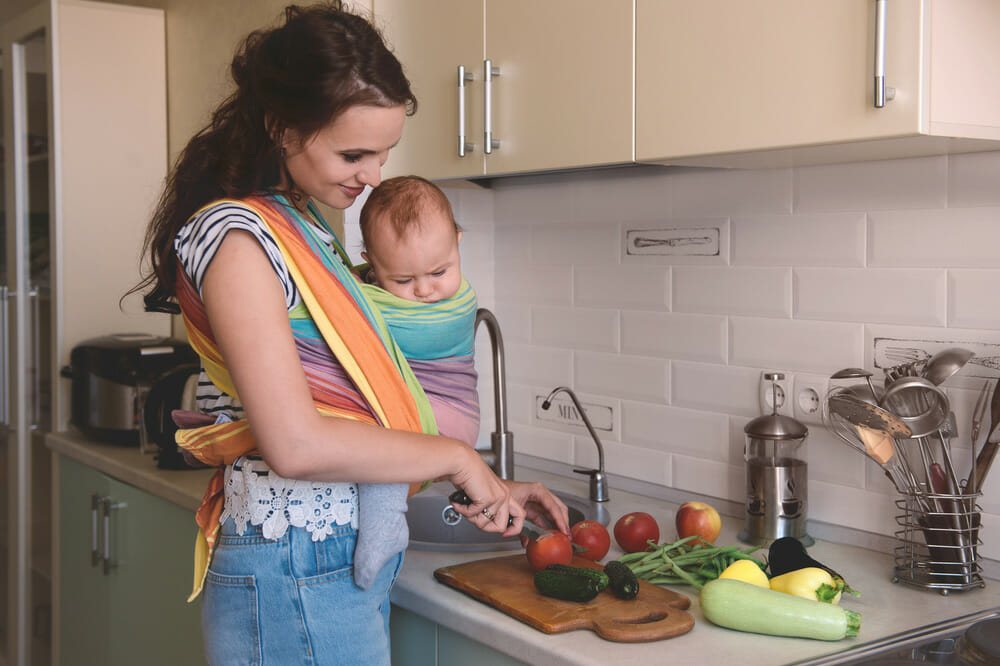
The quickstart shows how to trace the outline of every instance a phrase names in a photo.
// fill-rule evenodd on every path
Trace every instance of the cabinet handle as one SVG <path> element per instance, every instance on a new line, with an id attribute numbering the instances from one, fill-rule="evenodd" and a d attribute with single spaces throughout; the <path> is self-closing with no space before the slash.
<path id="1" fill-rule="evenodd" d="M 458 73 L 458 157 L 465 157 L 467 153 L 474 150 L 475 144 L 466 141 L 466 84 L 474 80 L 473 74 L 467 71 L 463 65 L 459 65 L 457 69 Z"/>
<path id="2" fill-rule="evenodd" d="M 0 421 L 0 425 L 9 426 L 9 389 L 10 385 L 9 346 L 10 341 L 8 333 L 9 329 L 9 303 L 9 290 L 7 285 L 1 285 L 0 290 L 0 374 Z"/>
<path id="3" fill-rule="evenodd" d="M 886 30 L 886 10 L 887 0 L 875 0 L 876 15 L 875 21 L 874 70 L 874 108 L 883 108 L 886 101 L 894 99 L 895 93 L 895 88 L 885 86 L 885 66 L 886 44 L 885 34 Z"/>
<path id="4" fill-rule="evenodd" d="M 109 575 L 112 569 L 118 566 L 118 562 L 114 559 L 111 547 L 111 511 L 123 509 L 127 507 L 127 503 L 114 503 L 110 497 L 105 497 L 103 504 L 103 525 L 104 529 L 103 540 L 103 551 L 102 555 L 103 565 L 103 575 Z"/>
<path id="5" fill-rule="evenodd" d="M 41 414 L 41 366 L 40 349 L 41 345 L 40 332 L 41 323 L 40 318 L 40 288 L 36 285 L 29 288 L 29 305 L 31 312 L 32 329 L 30 337 L 32 349 L 33 376 L 34 380 L 33 397 L 31 401 L 32 417 L 28 426 L 29 430 L 36 430 L 40 428 Z"/>
<path id="6" fill-rule="evenodd" d="M 97 566 L 101 559 L 99 551 L 98 513 L 106 498 L 100 497 L 96 494 L 91 494 L 91 567 Z"/>
<path id="7" fill-rule="evenodd" d="M 500 147 L 500 141 L 492 139 L 492 79 L 500 76 L 500 71 L 498 67 L 493 67 L 490 58 L 484 61 L 484 154 L 491 154 L 493 150 Z"/>

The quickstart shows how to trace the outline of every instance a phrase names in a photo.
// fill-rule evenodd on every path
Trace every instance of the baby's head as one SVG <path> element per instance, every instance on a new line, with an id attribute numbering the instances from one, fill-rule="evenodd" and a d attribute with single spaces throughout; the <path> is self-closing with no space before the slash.
<path id="1" fill-rule="evenodd" d="M 374 283 L 397 297 L 414 301 L 435 302 L 449 298 L 457 292 L 461 284 L 461 271 L 458 245 L 462 232 L 454 218 L 451 206 L 445 194 L 435 184 L 416 176 L 403 176 L 385 180 L 371 192 L 360 213 L 360 226 L 365 250 L 361 256 L 370 264 Z"/>

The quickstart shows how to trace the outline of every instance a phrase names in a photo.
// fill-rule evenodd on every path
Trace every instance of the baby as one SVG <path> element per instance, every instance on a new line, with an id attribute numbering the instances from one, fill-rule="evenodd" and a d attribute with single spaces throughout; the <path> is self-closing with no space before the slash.
<path id="1" fill-rule="evenodd" d="M 415 175 L 388 179 L 371 192 L 359 216 L 367 271 L 362 267 L 365 294 L 375 303 L 429 401 L 440 433 L 475 445 L 480 423 L 473 352 L 476 309 L 475 293 L 461 274 L 459 244 L 462 234 L 446 196 L 436 185 Z M 355 582 L 366 589 L 389 557 L 406 548 L 409 534 L 405 518 L 408 484 L 359 484 L 359 533 L 355 556 Z"/>

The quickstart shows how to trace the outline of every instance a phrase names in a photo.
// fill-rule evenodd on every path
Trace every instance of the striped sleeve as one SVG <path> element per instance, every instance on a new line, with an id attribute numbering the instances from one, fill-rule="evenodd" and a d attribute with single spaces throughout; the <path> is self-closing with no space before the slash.
<path id="1" fill-rule="evenodd" d="M 283 288 L 287 307 L 291 309 L 300 302 L 301 298 L 275 241 L 258 216 L 247 208 L 228 202 L 223 202 L 202 210 L 181 229 L 175 239 L 174 246 L 182 266 L 200 295 L 205 274 L 227 233 L 232 230 L 248 231 L 262 246 Z"/>

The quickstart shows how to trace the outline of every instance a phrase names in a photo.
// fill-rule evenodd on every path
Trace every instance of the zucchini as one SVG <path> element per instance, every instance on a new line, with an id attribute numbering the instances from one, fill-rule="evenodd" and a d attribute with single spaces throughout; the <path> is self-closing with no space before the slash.
<path id="1" fill-rule="evenodd" d="M 534 584 L 537 590 L 543 595 L 568 601 L 586 602 L 595 598 L 600 591 L 597 584 L 593 578 L 584 575 L 554 571 L 547 568 L 534 574 Z"/>
<path id="2" fill-rule="evenodd" d="M 608 576 L 609 582 L 609 587 L 616 596 L 622 599 L 629 600 L 633 599 L 638 595 L 639 589 L 639 582 L 636 576 L 630 568 L 624 563 L 617 561 L 610 561 L 604 568 L 604 573 Z"/>
<path id="3" fill-rule="evenodd" d="M 741 631 L 779 636 L 798 637 L 822 640 L 838 640 L 859 635 L 861 614 L 831 604 L 799 597 L 732 579 L 716 579 L 706 583 L 700 593 L 700 604 L 705 617 L 716 625 Z"/>
<path id="4" fill-rule="evenodd" d="M 549 571 L 554 571 L 567 574 L 583 575 L 592 578 L 597 585 L 599 591 L 602 591 L 609 586 L 609 576 L 601 570 L 588 567 L 576 567 L 568 565 L 558 564 L 550 564 L 545 569 Z"/>

